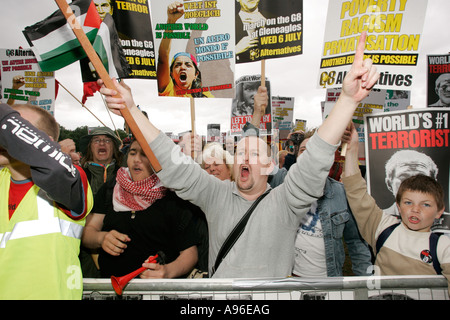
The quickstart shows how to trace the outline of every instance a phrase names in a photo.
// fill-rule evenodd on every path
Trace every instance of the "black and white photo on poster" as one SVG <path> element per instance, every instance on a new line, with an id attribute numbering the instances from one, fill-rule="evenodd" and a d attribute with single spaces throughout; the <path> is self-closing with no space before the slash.
<path id="1" fill-rule="evenodd" d="M 220 124 L 207 124 L 207 142 L 218 142 L 222 143 L 221 140 Z"/>
<path id="2" fill-rule="evenodd" d="M 303 48 L 303 0 L 280 0 L 276 1 L 266 0 L 236 0 L 235 8 L 236 56 L 236 63 L 242 63 L 274 58 L 285 57 L 302 54 Z"/>
<path id="3" fill-rule="evenodd" d="M 428 107 L 450 107 L 450 54 L 446 54 L 442 55 L 427 55 L 428 69 L 428 82 L 427 103 Z"/>
<path id="4" fill-rule="evenodd" d="M 245 124 L 252 121 L 254 109 L 254 97 L 258 90 L 259 86 L 261 86 L 261 75 L 245 75 L 235 81 L 235 96 L 232 100 L 231 107 L 231 135 L 240 135 Z M 269 99 L 265 112 L 260 121 L 260 133 L 265 132 L 270 135 L 272 128 L 272 118 L 271 97 L 270 82 L 266 76 L 265 85 Z"/>
<path id="5" fill-rule="evenodd" d="M 450 175 L 449 140 L 450 133 L 449 124 L 450 108 L 425 108 L 423 109 L 412 109 L 374 114 L 366 114 L 365 119 L 365 147 L 368 191 L 372 196 L 380 208 L 393 215 L 398 214 L 395 204 L 395 195 L 401 182 L 408 177 L 421 173 L 435 178 L 442 186 L 445 191 L 445 213 L 433 228 L 433 230 L 450 233 L 449 198 L 449 179 Z"/>

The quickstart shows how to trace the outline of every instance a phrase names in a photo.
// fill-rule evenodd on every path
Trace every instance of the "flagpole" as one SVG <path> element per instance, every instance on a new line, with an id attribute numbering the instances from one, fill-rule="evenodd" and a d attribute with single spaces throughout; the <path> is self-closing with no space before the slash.
<path id="1" fill-rule="evenodd" d="M 55 0 L 56 3 L 68 22 L 71 22 L 72 26 L 72 30 L 83 48 L 90 61 L 93 65 L 97 73 L 104 83 L 107 88 L 116 90 L 113 82 L 108 73 L 86 35 L 79 24 L 72 10 L 67 3 L 66 0 Z M 137 125 L 128 108 L 120 109 L 121 114 L 138 142 L 149 160 L 155 172 L 160 172 L 161 167 L 153 152 L 147 142 L 145 138 Z M 120 98 L 120 95 L 115 96 Z"/>
<path id="2" fill-rule="evenodd" d="M 265 59 L 264 59 L 262 60 L 261 61 L 261 86 L 265 86 Z"/>
<path id="3" fill-rule="evenodd" d="M 62 83 L 58 81 L 58 85 L 59 85 L 64 89 L 79 103 L 89 112 L 102 124 L 106 127 L 106 125 L 90 110 L 77 98 L 63 85 L 62 84 Z"/>
<path id="4" fill-rule="evenodd" d="M 191 122 L 191 139 L 193 139 L 194 143 L 194 148 L 193 146 L 191 152 L 191 156 L 194 160 L 196 159 L 195 146 L 195 136 L 196 132 L 195 127 L 195 101 L 194 97 L 191 96 L 190 99 L 190 104 Z"/>

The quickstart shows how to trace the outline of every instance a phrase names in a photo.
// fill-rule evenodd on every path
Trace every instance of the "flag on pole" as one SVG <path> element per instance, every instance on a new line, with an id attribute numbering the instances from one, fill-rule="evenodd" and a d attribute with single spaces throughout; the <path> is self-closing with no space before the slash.
<path id="1" fill-rule="evenodd" d="M 122 78 L 127 76 L 131 73 L 131 69 L 125 57 L 115 26 L 113 18 L 110 14 L 107 13 L 101 24 L 98 32 L 93 44 L 94 49 L 98 53 L 103 64 L 108 71 L 111 78 Z"/>
<path id="2" fill-rule="evenodd" d="M 45 19 L 31 26 L 25 28 L 23 32 L 27 40 L 35 54 L 42 71 L 55 71 L 82 59 L 86 58 L 86 54 L 72 30 L 74 23 L 73 21 L 67 21 L 62 12 L 58 10 Z M 92 0 L 75 0 L 69 5 L 77 18 L 77 20 L 105 66 L 111 76 L 116 77 L 129 71 L 129 66 L 124 56 L 112 19 L 108 22 L 102 21 Z"/>
<path id="3" fill-rule="evenodd" d="M 94 49 L 98 54 L 102 62 L 109 74 L 110 78 L 123 78 L 128 77 L 131 72 L 131 68 L 126 59 L 115 26 L 112 16 L 108 12 L 103 20 L 98 31 L 96 38 L 92 44 Z M 87 97 L 94 96 L 92 95 L 101 88 L 97 85 L 98 76 L 88 58 L 84 58 L 80 60 L 83 85 L 83 92 L 82 103 L 86 103 Z"/>

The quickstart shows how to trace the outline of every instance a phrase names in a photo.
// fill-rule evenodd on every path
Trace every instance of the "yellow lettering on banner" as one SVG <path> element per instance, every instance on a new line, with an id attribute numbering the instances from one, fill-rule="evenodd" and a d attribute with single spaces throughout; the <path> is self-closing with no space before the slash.
<path id="1" fill-rule="evenodd" d="M 324 48 L 323 56 L 329 55 L 333 55 L 341 53 L 350 52 L 355 50 L 357 43 L 359 39 L 359 35 L 358 37 L 352 37 L 344 39 L 341 39 L 336 41 L 326 42 Z"/>
<path id="2" fill-rule="evenodd" d="M 215 1 L 205 1 L 204 4 L 204 8 L 207 9 L 212 8 L 216 8 L 217 6 L 217 0 L 213 0 Z"/>
<path id="3" fill-rule="evenodd" d="M 333 66 L 345 65 L 347 60 L 346 57 L 340 57 L 338 58 L 324 59 L 321 64 L 321 68 Z"/>
<path id="4" fill-rule="evenodd" d="M 285 35 L 284 43 L 285 42 L 299 41 L 301 38 L 301 33 L 303 32 L 297 32 L 293 33 L 290 33 Z"/>
<path id="5" fill-rule="evenodd" d="M 409 0 L 354 0 L 350 1 L 346 1 L 342 3 L 340 18 L 344 19 L 346 15 L 353 17 L 359 14 L 363 14 L 375 12 L 386 12 L 405 11 L 407 2 Z"/>
<path id="6" fill-rule="evenodd" d="M 123 1 L 116 1 L 117 7 L 120 10 L 132 11 L 142 13 L 148 14 L 149 13 L 147 5 L 143 5 L 134 3 L 131 3 Z"/>
<path id="7" fill-rule="evenodd" d="M 202 9 L 203 7 L 203 3 L 202 1 L 198 1 L 196 2 L 184 3 L 184 6 L 185 10 L 193 10 Z"/>
<path id="8" fill-rule="evenodd" d="M 387 55 L 383 54 L 382 56 L 381 54 L 379 59 L 381 64 L 398 65 L 396 64 L 403 65 L 416 65 L 417 63 L 417 56 L 413 55 L 412 56 L 404 55 Z"/>
<path id="9" fill-rule="evenodd" d="M 215 9 L 217 10 L 211 10 L 193 11 L 185 12 L 184 17 L 185 19 L 194 18 L 201 18 L 216 17 L 220 17 L 221 15 L 221 10 L 219 9 Z"/>
<path id="10" fill-rule="evenodd" d="M 418 51 L 420 40 L 420 34 L 414 35 L 370 35 L 367 37 L 366 48 L 367 51 Z M 358 42 L 359 36 L 354 37 L 353 37 L 326 42 L 324 46 L 323 56 L 345 53 L 354 51 Z"/>
<path id="11" fill-rule="evenodd" d="M 343 37 L 362 33 L 363 31 L 380 33 L 385 32 L 400 32 L 403 16 L 403 14 L 382 14 L 378 15 L 365 15 L 351 19 L 342 21 L 341 32 L 340 36 Z"/>
<path id="12" fill-rule="evenodd" d="M 264 45 L 269 44 L 273 44 L 277 43 L 277 37 L 275 36 L 265 36 L 267 37 L 262 37 L 261 40 L 261 44 Z"/>
<path id="13" fill-rule="evenodd" d="M 283 55 L 294 54 L 297 52 L 301 52 L 302 50 L 302 46 L 298 45 L 299 46 L 292 46 L 294 47 L 289 46 L 281 48 L 273 49 L 262 49 L 260 52 L 260 57 L 272 56 L 279 55 Z"/>
<path id="14" fill-rule="evenodd" d="M 372 35 L 367 37 L 366 49 L 370 51 L 374 50 L 391 51 L 418 51 L 420 40 L 420 34 L 416 35 L 384 35 L 376 36 Z"/>
<path id="15" fill-rule="evenodd" d="M 26 83 L 25 86 L 27 88 L 47 88 L 47 84 L 45 83 Z"/>

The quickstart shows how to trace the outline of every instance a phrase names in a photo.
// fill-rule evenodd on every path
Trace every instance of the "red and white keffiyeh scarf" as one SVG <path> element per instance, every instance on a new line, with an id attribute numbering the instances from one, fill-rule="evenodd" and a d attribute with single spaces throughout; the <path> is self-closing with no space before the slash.
<path id="1" fill-rule="evenodd" d="M 129 169 L 125 167 L 121 167 L 117 172 L 116 181 L 113 194 L 113 203 L 115 211 L 137 211 L 146 209 L 157 200 L 162 198 L 165 196 L 167 189 L 161 183 L 158 177 L 154 174 L 144 180 L 138 181 L 132 181 Z"/>

